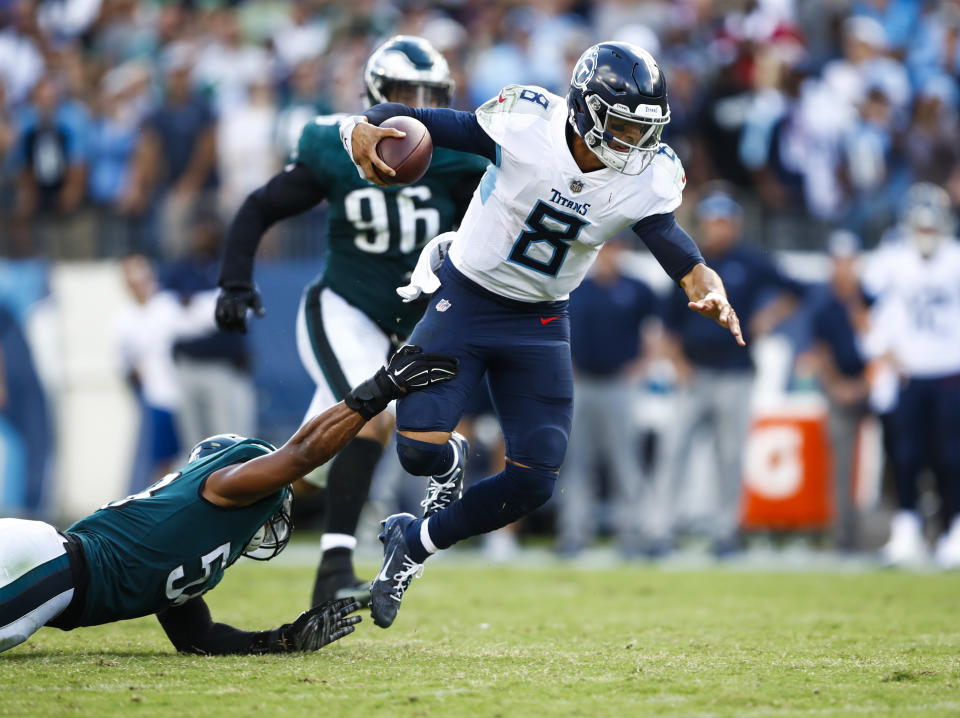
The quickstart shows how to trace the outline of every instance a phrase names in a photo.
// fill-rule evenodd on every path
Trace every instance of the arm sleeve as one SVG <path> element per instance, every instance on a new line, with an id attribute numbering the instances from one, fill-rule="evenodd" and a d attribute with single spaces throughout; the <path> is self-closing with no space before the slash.
<path id="1" fill-rule="evenodd" d="M 482 129 L 474 113 L 443 108 L 413 108 L 397 103 L 383 103 L 370 108 L 363 113 L 370 123 L 379 126 L 383 121 L 395 116 L 408 116 L 417 119 L 427 127 L 435 146 L 479 155 L 485 157 L 492 162 L 496 161 L 496 142 Z"/>
<path id="2" fill-rule="evenodd" d="M 648 248 L 669 276 L 677 282 L 697 265 L 705 261 L 692 239 L 677 223 L 673 213 L 648 216 L 631 227 Z"/>
<path id="3" fill-rule="evenodd" d="M 220 286 L 237 282 L 252 283 L 254 257 L 261 237 L 271 225 L 277 221 L 303 212 L 319 203 L 325 196 L 324 189 L 307 167 L 297 163 L 290 169 L 278 174 L 247 197 L 228 229 L 219 280 Z"/>
<path id="4" fill-rule="evenodd" d="M 202 597 L 196 597 L 179 606 L 172 607 L 157 614 L 158 619 L 165 632 L 178 652 L 209 655 L 255 654 L 287 652 L 280 629 L 257 632 L 246 632 L 227 625 L 213 622 L 209 609 Z"/>

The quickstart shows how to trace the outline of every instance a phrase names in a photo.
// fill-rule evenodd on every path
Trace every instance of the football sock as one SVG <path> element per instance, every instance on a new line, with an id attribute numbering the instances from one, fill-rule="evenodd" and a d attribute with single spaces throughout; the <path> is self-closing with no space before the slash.
<path id="1" fill-rule="evenodd" d="M 319 569 L 322 572 L 345 571 L 352 570 L 352 559 L 353 549 L 342 547 L 340 548 L 332 548 L 323 550 L 321 562 Z"/>
<path id="2" fill-rule="evenodd" d="M 442 444 L 437 444 L 415 440 L 397 433 L 397 447 L 398 455 L 401 464 L 406 471 L 417 476 L 436 476 L 448 473 L 454 468 L 457 462 L 458 455 L 453 438 Z"/>
<path id="3" fill-rule="evenodd" d="M 361 512 L 367 498 L 374 471 L 383 449 L 379 442 L 371 439 L 357 438 L 350 442 L 333 460 L 328 474 L 326 492 L 326 508 L 324 518 L 324 534 L 320 541 L 323 554 L 321 569 L 334 568 L 334 564 L 341 568 L 342 557 L 346 555 L 346 568 L 350 568 L 351 554 L 356 545 L 355 535 Z"/>
<path id="4" fill-rule="evenodd" d="M 489 532 L 510 524 L 546 502 L 552 494 L 557 474 L 549 470 L 523 467 L 508 463 L 504 471 L 475 484 L 466 491 L 461 498 L 431 517 L 429 521 L 429 538 L 438 549 L 444 549 L 465 538 Z M 415 532 L 412 524 L 405 535 L 408 545 L 423 547 L 418 525 Z"/>
<path id="5" fill-rule="evenodd" d="M 362 509 L 366 501 L 374 472 L 383 450 L 381 445 L 376 439 L 358 438 L 351 441 L 333 460 L 328 475 L 326 497 L 327 504 L 324 525 L 324 534 L 343 534 L 354 537 Z"/>
<path id="6" fill-rule="evenodd" d="M 409 549 L 408 556 L 417 563 L 422 563 L 432 554 L 438 550 L 437 546 L 434 544 L 430 535 L 430 519 L 420 519 L 410 523 L 404 534 L 404 539 Z"/>

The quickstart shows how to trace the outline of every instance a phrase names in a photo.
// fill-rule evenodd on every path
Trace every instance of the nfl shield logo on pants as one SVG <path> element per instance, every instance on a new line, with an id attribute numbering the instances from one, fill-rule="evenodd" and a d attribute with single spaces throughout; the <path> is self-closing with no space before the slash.
<path id="1" fill-rule="evenodd" d="M 438 312 L 444 312 L 452 306 L 451 302 L 444 298 L 439 301 L 435 307 Z"/>

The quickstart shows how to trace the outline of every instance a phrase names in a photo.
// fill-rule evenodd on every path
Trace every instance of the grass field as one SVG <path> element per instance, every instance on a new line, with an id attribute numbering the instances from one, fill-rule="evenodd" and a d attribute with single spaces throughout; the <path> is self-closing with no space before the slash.
<path id="1" fill-rule="evenodd" d="M 24 716 L 117 715 L 170 716 L 413 716 L 511 718 L 519 716 L 621 716 L 960 715 L 960 575 L 921 575 L 889 572 L 843 573 L 764 573 L 730 570 L 665 571 L 652 568 L 577 570 L 553 563 L 542 568 L 495 568 L 469 557 L 428 566 L 424 579 L 414 582 L 396 624 L 388 631 L 375 628 L 367 615 L 353 636 L 312 655 L 223 658 L 177 657 L 153 618 L 65 633 L 45 628 L 26 644 L 0 656 L 0 715 Z M 264 566 L 242 561 L 208 597 L 216 619 L 247 628 L 267 628 L 292 619 L 308 594 L 313 572 L 306 566 Z"/>

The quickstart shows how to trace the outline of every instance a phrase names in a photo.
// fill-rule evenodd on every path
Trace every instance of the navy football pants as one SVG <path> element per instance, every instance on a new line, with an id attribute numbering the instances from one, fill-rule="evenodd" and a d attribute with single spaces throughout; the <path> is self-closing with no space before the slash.
<path id="1" fill-rule="evenodd" d="M 915 510 L 917 506 L 917 481 L 921 471 L 928 467 L 935 471 L 943 508 L 943 517 L 948 527 L 951 520 L 960 513 L 960 374 L 948 377 L 925 379 L 911 378 L 902 390 L 891 420 L 892 435 L 891 439 L 892 457 L 899 502 L 902 509 Z"/>
<path id="2" fill-rule="evenodd" d="M 564 459 L 572 418 L 573 387 L 567 302 L 529 303 L 513 301 L 494 294 L 473 283 L 454 268 L 448 259 L 438 272 L 443 286 L 431 299 L 426 312 L 409 341 L 428 351 L 452 355 L 460 360 L 460 373 L 456 379 L 410 395 L 397 403 L 397 429 L 403 431 L 453 431 L 468 405 L 472 392 L 487 371 L 492 402 L 503 430 L 507 458 L 538 470 L 557 471 Z"/>

